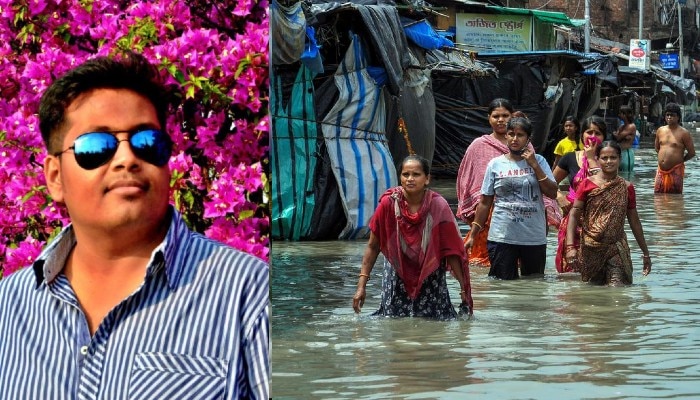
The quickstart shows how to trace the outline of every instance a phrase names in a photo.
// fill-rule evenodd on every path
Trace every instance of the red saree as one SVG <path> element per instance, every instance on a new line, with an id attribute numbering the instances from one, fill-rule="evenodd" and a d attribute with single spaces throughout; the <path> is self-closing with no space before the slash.
<path id="1" fill-rule="evenodd" d="M 570 265 L 566 260 L 565 254 L 566 242 L 566 237 L 569 219 L 569 209 L 566 210 L 559 226 L 558 235 L 558 244 L 555 256 L 555 267 L 558 273 L 573 272 L 579 272 L 580 259 Z M 581 184 L 586 180 L 589 175 L 588 171 L 589 167 L 586 155 L 582 152 L 575 155 L 577 160 L 581 157 L 580 163 L 581 167 L 574 177 L 569 186 L 569 190 L 566 197 L 569 202 L 573 204 L 576 197 L 576 191 Z M 574 241 L 573 245 L 578 249 L 580 240 L 581 227 L 580 223 L 574 236 Z M 594 143 L 601 143 L 598 139 L 594 137 Z"/>

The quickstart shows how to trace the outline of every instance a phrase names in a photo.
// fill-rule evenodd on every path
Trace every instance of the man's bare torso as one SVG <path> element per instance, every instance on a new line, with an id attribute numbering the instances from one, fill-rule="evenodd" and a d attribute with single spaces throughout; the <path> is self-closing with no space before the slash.
<path id="1" fill-rule="evenodd" d="M 635 138 L 636 130 L 636 125 L 633 123 L 626 123 L 619 128 L 615 136 L 616 139 L 620 145 L 623 150 L 631 148 L 633 144 Z"/>
<path id="2" fill-rule="evenodd" d="M 658 152 L 658 164 L 661 170 L 667 171 L 679 164 L 683 163 L 685 155 L 687 149 L 685 144 L 689 137 L 688 131 L 684 128 L 680 126 L 670 127 L 667 125 L 659 128 L 656 133 L 656 148 Z"/>

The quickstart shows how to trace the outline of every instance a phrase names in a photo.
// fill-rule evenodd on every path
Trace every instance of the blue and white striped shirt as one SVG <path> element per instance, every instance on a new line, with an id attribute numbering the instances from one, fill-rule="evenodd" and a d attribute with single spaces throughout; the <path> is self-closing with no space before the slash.
<path id="1" fill-rule="evenodd" d="M 85 316 L 69 283 L 62 271 L 68 254 L 75 244 L 73 229 L 69 226 L 44 250 L 32 267 L 17 272 L 0 281 L 0 399 L 90 399 L 268 399 L 270 370 L 269 313 L 269 268 L 262 260 L 213 241 L 189 230 L 178 213 L 172 209 L 171 225 L 163 242 L 154 250 L 142 285 L 108 313 L 91 338 Z"/>

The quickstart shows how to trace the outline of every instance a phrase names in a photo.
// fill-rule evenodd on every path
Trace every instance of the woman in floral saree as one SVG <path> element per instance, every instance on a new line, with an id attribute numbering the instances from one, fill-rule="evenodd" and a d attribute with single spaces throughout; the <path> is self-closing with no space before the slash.
<path id="1" fill-rule="evenodd" d="M 444 320 L 456 318 L 458 314 L 452 305 L 446 283 L 446 272 L 450 270 L 459 283 L 461 289 L 460 296 L 462 303 L 461 309 L 469 314 L 473 312 L 469 272 L 466 254 L 454 215 L 446 199 L 426 187 L 430 178 L 428 161 L 418 156 L 408 156 L 402 163 L 401 186 L 389 189 L 381 198 L 369 225 L 371 233 L 362 261 L 357 290 L 353 298 L 353 309 L 359 313 L 366 297 L 365 287 L 380 251 L 385 257 L 380 309 L 372 315 L 396 317 L 417 316 Z"/>
<path id="2" fill-rule="evenodd" d="M 575 200 L 576 190 L 581 183 L 588 177 L 599 172 L 598 164 L 595 153 L 598 145 L 605 139 L 607 132 L 605 121 L 602 117 L 592 116 L 583 121 L 583 135 L 584 149 L 568 153 L 561 158 L 553 171 L 554 178 L 558 184 L 565 178 L 569 177 L 569 188 L 567 193 L 558 192 L 557 200 L 562 210 L 563 217 L 559 226 L 558 235 L 558 244 L 555 256 L 555 267 L 558 273 L 573 272 L 579 272 L 579 264 L 576 259 L 572 264 L 568 264 L 565 254 L 566 237 L 571 206 Z M 579 246 L 580 226 L 575 235 L 573 244 L 577 247 Z"/>
<path id="3" fill-rule="evenodd" d="M 636 195 L 634 186 L 617 175 L 622 151 L 619 145 L 613 141 L 605 141 L 596 150 L 601 172 L 588 178 L 580 184 L 576 194 L 576 199 L 570 211 L 567 233 L 566 256 L 569 263 L 574 262 L 579 252 L 581 280 L 595 284 L 616 286 L 632 284 L 632 262 L 624 228 L 626 218 L 643 255 L 643 274 L 647 275 L 651 270 L 651 260 L 644 236 L 642 227 L 636 208 Z M 580 250 L 573 244 L 576 230 L 581 218 L 581 231 Z"/>

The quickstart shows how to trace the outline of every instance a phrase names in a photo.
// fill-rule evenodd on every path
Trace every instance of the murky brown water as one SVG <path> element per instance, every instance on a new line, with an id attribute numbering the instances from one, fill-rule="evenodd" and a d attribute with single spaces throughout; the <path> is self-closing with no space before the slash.
<path id="1" fill-rule="evenodd" d="M 580 282 L 575 275 L 557 276 L 553 263 L 556 235 L 550 231 L 546 274 L 544 278 L 503 281 L 488 279 L 486 270 L 471 270 L 476 317 L 469 321 L 438 322 L 420 319 L 371 319 L 366 317 L 379 306 L 381 270 L 378 260 L 367 288 L 368 297 L 361 315 L 356 317 L 351 308 L 365 242 L 274 242 L 272 246 L 272 394 L 275 399 L 462 399 L 467 398 L 502 399 L 700 399 L 700 180 L 700 161 L 687 162 L 684 195 L 652 195 L 656 153 L 646 147 L 637 152 L 634 181 L 638 196 L 638 208 L 653 261 L 652 275 L 641 276 L 641 254 L 632 235 L 628 232 L 635 267 L 634 286 L 622 288 L 595 287 Z M 454 182 L 437 182 L 437 189 L 452 197 Z M 455 280 L 449 280 L 455 303 L 459 297 Z M 700 135 L 694 134 L 695 143 L 700 147 Z"/>

